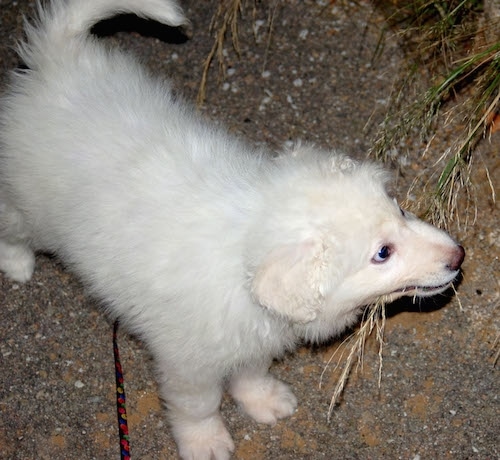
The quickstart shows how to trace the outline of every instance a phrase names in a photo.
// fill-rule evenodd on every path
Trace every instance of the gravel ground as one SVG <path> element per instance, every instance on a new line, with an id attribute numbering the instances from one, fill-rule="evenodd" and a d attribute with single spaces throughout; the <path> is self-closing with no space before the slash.
<path id="1" fill-rule="evenodd" d="M 224 399 L 222 410 L 236 443 L 236 459 L 500 459 L 499 366 L 494 367 L 494 342 L 500 331 L 499 306 L 499 246 L 498 213 L 486 180 L 485 165 L 497 186 L 500 178 L 499 133 L 479 146 L 476 176 L 478 199 L 477 222 L 458 235 L 467 252 L 458 299 L 445 297 L 416 305 L 408 301 L 391 306 L 385 332 L 382 380 L 378 388 L 378 348 L 373 340 L 367 344 L 363 369 L 352 377 L 329 423 L 326 416 L 338 373 L 329 366 L 319 389 L 321 372 L 341 341 L 334 341 L 321 347 L 306 347 L 274 365 L 272 372 L 293 386 L 300 402 L 297 413 L 273 427 L 261 426 L 244 417 L 230 399 Z M 366 1 L 350 2 L 289 0 L 275 3 L 271 41 L 267 35 L 268 9 L 259 4 L 253 17 L 250 4 L 241 25 L 241 57 L 227 45 L 225 79 L 218 83 L 216 69 L 210 73 L 204 110 L 206 116 L 255 142 L 278 148 L 294 139 L 310 140 L 320 146 L 340 149 L 356 157 L 364 157 L 384 112 L 402 57 L 396 42 L 388 37 L 381 55 L 373 60 L 384 19 Z M 84 295 L 81 285 L 54 259 L 40 255 L 33 280 L 22 286 L 0 276 L 0 303 L 2 308 L 0 374 L 0 459 L 113 459 L 119 456 L 114 397 L 114 373 L 111 324 L 93 301 Z M 103 39 L 136 53 L 153 72 L 171 79 L 188 100 L 196 100 L 203 62 L 213 44 L 208 29 L 217 2 L 188 0 L 183 3 L 193 23 L 194 36 L 183 44 L 164 35 L 162 30 L 142 24 L 142 32 L 119 32 Z M 150 360 L 141 343 L 120 332 L 119 339 L 127 389 L 132 459 L 176 459 L 176 450 L 163 415 Z M 0 80 L 5 86 L 8 70 L 19 63 L 10 46 L 21 36 L 22 14 L 32 12 L 33 2 L 0 0 Z M 395 181 L 395 192 L 403 199 L 412 175 L 423 174 L 441 154 L 438 148 L 423 159 L 420 145 L 410 146 L 404 161 L 409 174 Z"/>

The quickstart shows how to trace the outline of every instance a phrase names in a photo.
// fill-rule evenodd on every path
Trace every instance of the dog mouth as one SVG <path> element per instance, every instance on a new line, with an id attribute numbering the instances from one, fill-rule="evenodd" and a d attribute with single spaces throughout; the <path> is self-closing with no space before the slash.
<path id="1" fill-rule="evenodd" d="M 452 282 L 448 282 L 443 284 L 435 286 L 407 286 L 397 290 L 392 293 L 406 296 L 410 296 L 425 297 L 432 296 L 443 292 L 451 286 Z"/>

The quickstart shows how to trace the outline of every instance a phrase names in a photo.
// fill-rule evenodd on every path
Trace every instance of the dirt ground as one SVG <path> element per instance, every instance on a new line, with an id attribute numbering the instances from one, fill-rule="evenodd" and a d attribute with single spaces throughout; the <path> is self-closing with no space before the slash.
<path id="1" fill-rule="evenodd" d="M 494 343 L 500 332 L 499 297 L 499 245 L 498 210 L 491 197 L 484 166 L 497 187 L 500 179 L 499 132 L 482 142 L 476 154 L 477 220 L 466 232 L 455 231 L 466 250 L 462 281 L 458 287 L 458 297 L 443 297 L 414 305 L 410 300 L 390 307 L 386 328 L 381 384 L 378 388 L 378 347 L 373 340 L 368 343 L 362 371 L 352 376 L 341 401 L 327 423 L 327 413 L 337 376 L 332 365 L 326 369 L 320 389 L 320 376 L 343 337 L 321 347 L 305 347 L 273 366 L 272 372 L 292 385 L 300 402 L 296 414 L 272 427 L 258 425 L 242 415 L 230 398 L 224 399 L 222 411 L 236 444 L 235 459 L 500 459 L 499 363 L 494 368 Z M 271 41 L 267 36 L 268 5 L 259 5 L 253 17 L 250 1 L 241 24 L 241 58 L 227 45 L 225 81 L 218 83 L 216 68 L 210 74 L 204 111 L 206 116 L 257 143 L 265 143 L 279 149 L 293 139 L 312 141 L 320 146 L 339 149 L 359 158 L 364 157 L 387 107 L 393 82 L 403 58 L 396 42 L 388 33 L 381 55 L 373 59 L 385 20 L 366 1 L 350 2 L 289 0 L 269 3 L 275 5 Z M 0 304 L 3 312 L 0 327 L 0 459 L 111 459 L 119 457 L 115 407 L 112 325 L 92 300 L 85 296 L 81 285 L 53 258 L 40 255 L 33 280 L 21 286 L 0 276 Z M 201 78 L 202 64 L 213 43 L 208 28 L 217 2 L 188 0 L 182 2 L 193 23 L 193 38 L 181 43 L 161 29 L 142 24 L 102 39 L 135 52 L 154 73 L 170 78 L 190 102 L 195 100 Z M 150 359 L 141 343 L 121 332 L 119 336 L 128 402 L 132 459 L 176 459 L 176 451 L 159 400 Z M 19 64 L 11 46 L 22 35 L 22 13 L 31 13 L 34 2 L 0 0 L 0 82 L 5 87 L 8 70 Z M 412 174 L 423 174 L 441 154 L 439 147 L 422 157 L 422 145 L 409 145 L 401 157 L 411 174 L 394 179 L 397 195 L 403 200 Z"/>

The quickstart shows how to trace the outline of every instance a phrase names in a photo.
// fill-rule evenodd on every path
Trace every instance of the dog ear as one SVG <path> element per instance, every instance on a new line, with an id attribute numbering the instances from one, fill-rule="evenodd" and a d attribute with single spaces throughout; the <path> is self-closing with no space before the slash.
<path id="1" fill-rule="evenodd" d="M 257 301 L 263 306 L 296 322 L 306 323 L 314 320 L 320 310 L 327 283 L 327 274 L 326 251 L 323 244 L 315 241 L 308 240 L 302 243 L 282 246 L 271 251 L 257 269 L 252 284 L 252 293 Z"/>

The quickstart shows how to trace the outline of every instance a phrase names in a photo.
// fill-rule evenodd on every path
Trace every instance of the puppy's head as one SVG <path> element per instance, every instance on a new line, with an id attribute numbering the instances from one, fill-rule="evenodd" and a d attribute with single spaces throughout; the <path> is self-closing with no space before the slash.
<path id="1" fill-rule="evenodd" d="M 385 191 L 386 177 L 381 169 L 371 164 L 359 164 L 342 157 L 314 157 L 310 151 L 302 157 L 281 159 L 262 212 L 262 217 L 252 239 L 251 288 L 254 298 L 265 307 L 297 324 L 311 324 L 318 329 L 316 335 L 325 336 L 341 330 L 354 319 L 360 308 L 383 296 L 390 300 L 403 296 L 430 296 L 444 291 L 456 277 L 464 257 L 464 250 L 444 232 L 403 211 Z"/>

